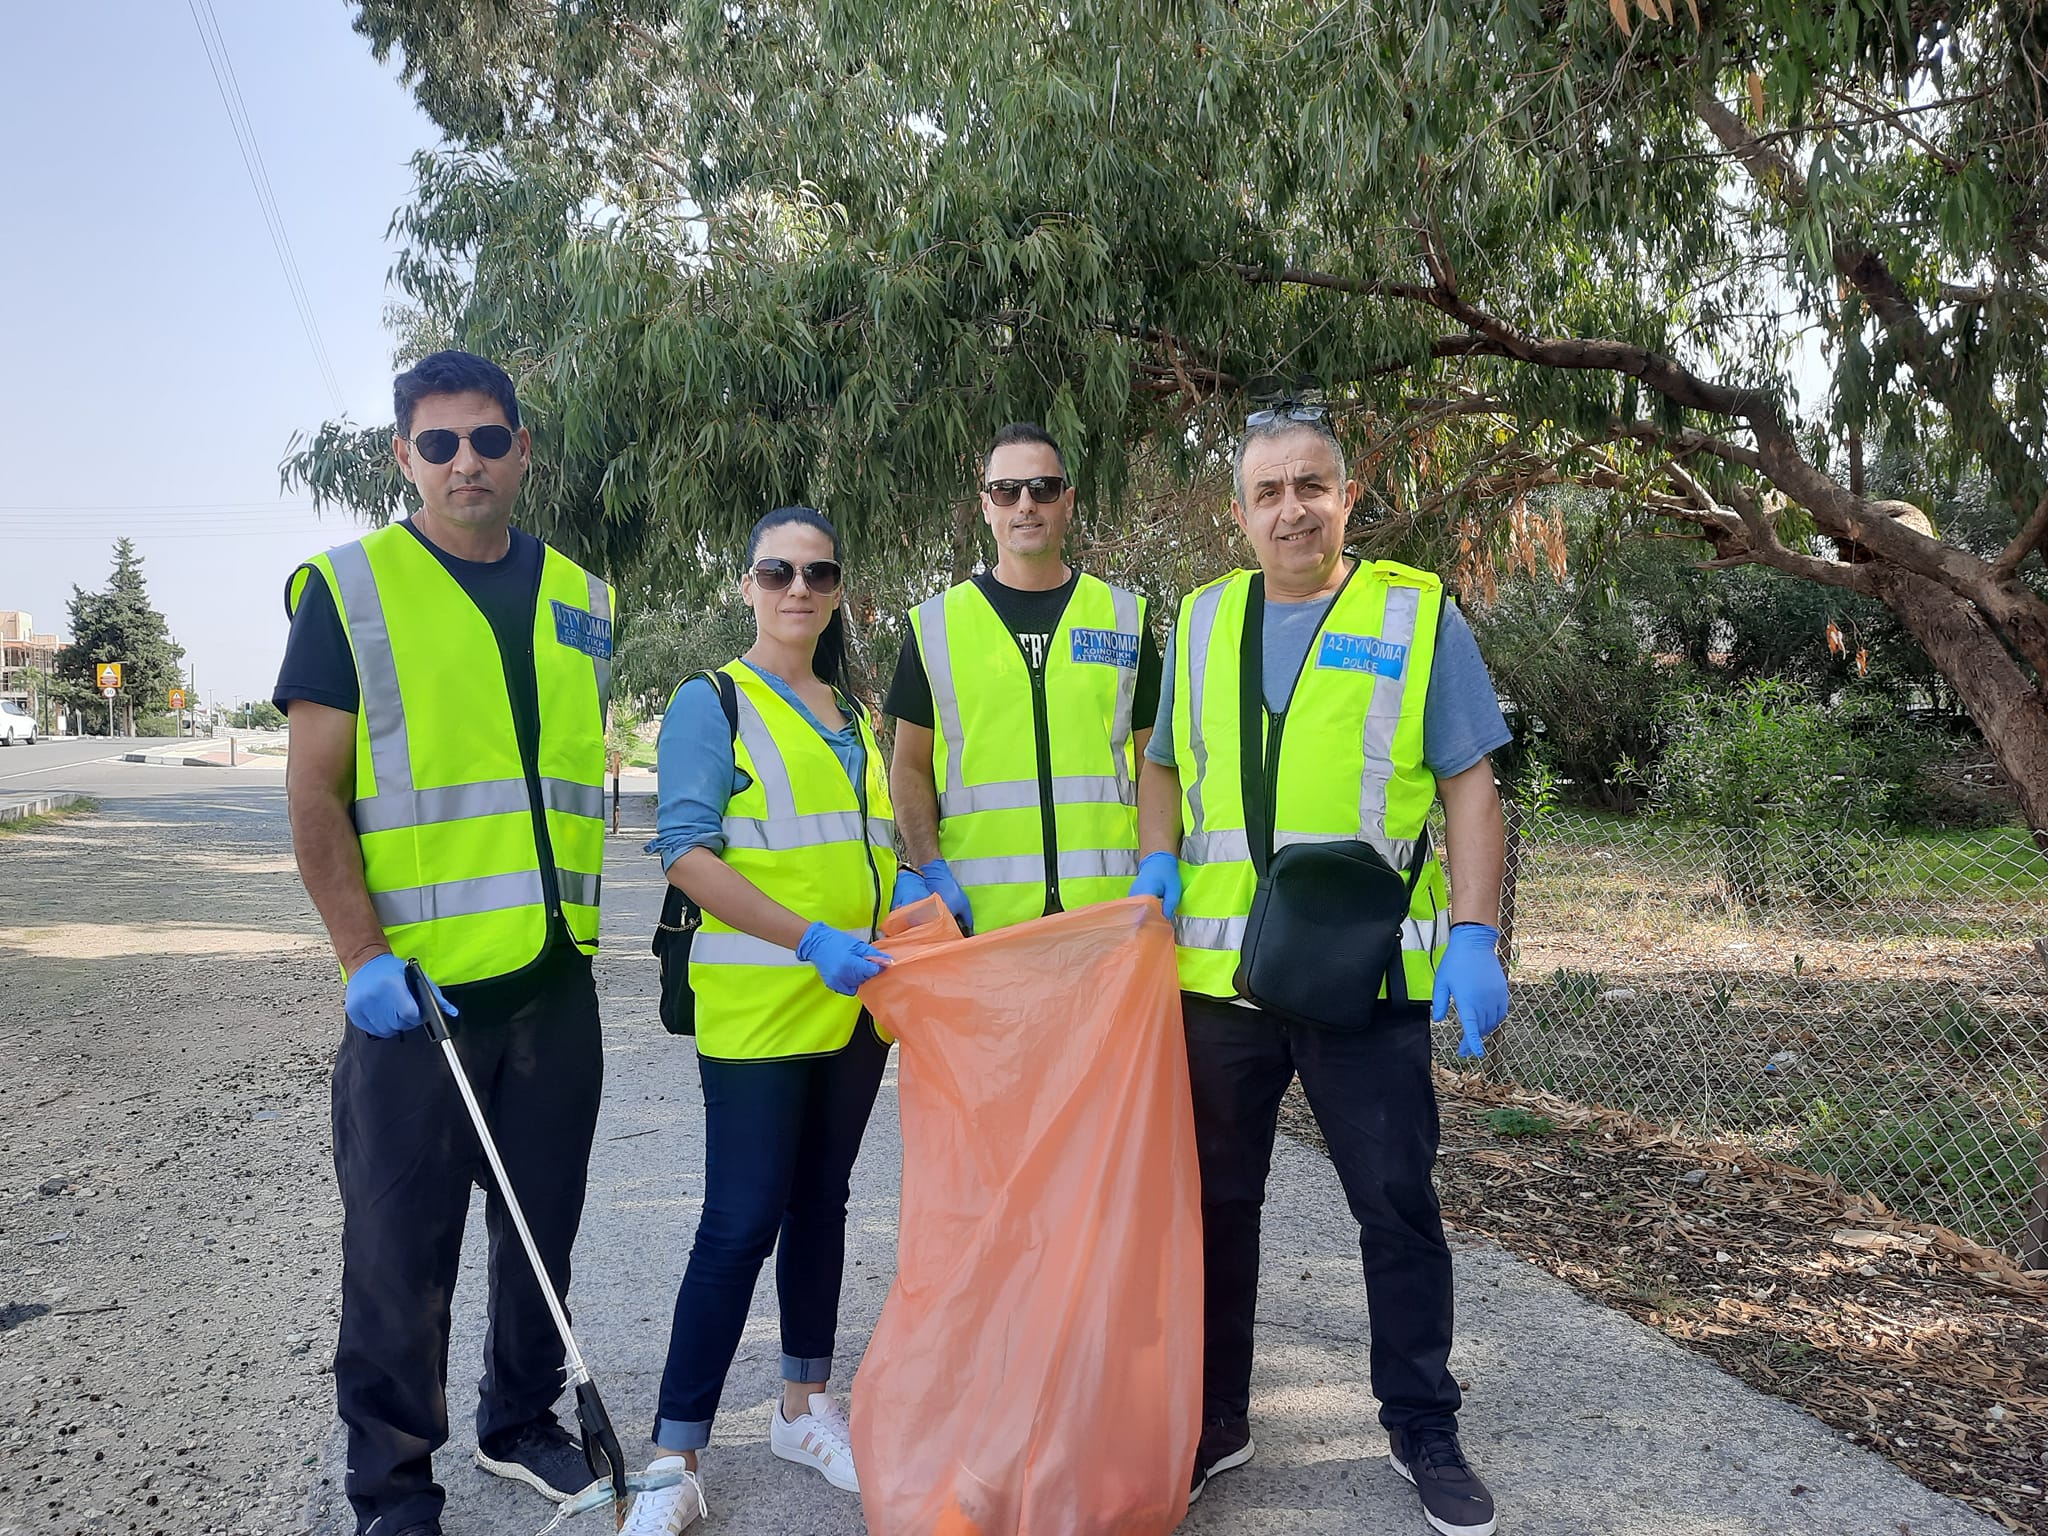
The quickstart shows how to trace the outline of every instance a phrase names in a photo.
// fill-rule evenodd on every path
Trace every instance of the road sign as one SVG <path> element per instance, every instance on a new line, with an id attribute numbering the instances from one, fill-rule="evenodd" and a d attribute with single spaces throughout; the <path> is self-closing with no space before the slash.
<path id="1" fill-rule="evenodd" d="M 186 697 L 184 689 L 174 688 L 168 691 L 169 708 L 175 711 L 185 709 Z"/>
<path id="2" fill-rule="evenodd" d="M 123 664 L 116 662 L 99 664 L 97 669 L 98 685 L 103 692 L 110 693 L 122 687 L 122 676 Z"/>
<path id="3" fill-rule="evenodd" d="M 109 686 L 101 689 L 103 696 L 110 700 L 116 697 L 119 688 Z"/>

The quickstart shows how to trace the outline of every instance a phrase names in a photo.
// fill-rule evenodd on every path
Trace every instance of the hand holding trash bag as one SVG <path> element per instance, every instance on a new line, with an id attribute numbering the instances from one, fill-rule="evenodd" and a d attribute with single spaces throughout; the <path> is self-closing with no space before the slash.
<path id="1" fill-rule="evenodd" d="M 1154 852 L 1142 861 L 1128 894 L 1134 897 L 1150 896 L 1160 900 L 1164 915 L 1170 919 L 1175 915 L 1181 892 L 1178 856 L 1167 852 Z"/>
<path id="2" fill-rule="evenodd" d="M 931 893 L 930 888 L 917 869 L 903 864 L 898 871 L 890 904 L 890 911 L 895 911 L 923 899 Z"/>
<path id="3" fill-rule="evenodd" d="M 938 858 L 920 866 L 919 871 L 930 893 L 940 896 L 964 935 L 970 935 L 974 932 L 971 908 L 967 897 L 944 858 Z"/>
<path id="4" fill-rule="evenodd" d="M 850 932 L 834 928 L 821 921 L 814 921 L 802 937 L 796 951 L 798 958 L 813 965 L 827 986 L 836 993 L 851 996 L 891 962 L 891 957 Z"/>
<path id="5" fill-rule="evenodd" d="M 1468 921 L 1454 925 L 1436 975 L 1431 1021 L 1443 1021 L 1453 1000 L 1457 1003 L 1463 1035 L 1456 1055 L 1473 1059 L 1484 1055 L 1484 1039 L 1497 1029 L 1506 1015 L 1509 999 L 1507 982 L 1498 958 L 1499 931 L 1491 925 Z"/>

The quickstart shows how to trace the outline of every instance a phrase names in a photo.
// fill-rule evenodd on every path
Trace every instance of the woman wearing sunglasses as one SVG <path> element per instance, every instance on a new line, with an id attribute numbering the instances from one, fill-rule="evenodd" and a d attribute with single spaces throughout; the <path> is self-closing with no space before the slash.
<path id="1" fill-rule="evenodd" d="M 776 1249 L 784 1389 L 770 1410 L 769 1443 L 775 1456 L 815 1468 L 837 1488 L 858 1492 L 845 1415 L 826 1390 L 834 1351 L 850 1174 L 881 1080 L 887 1049 L 853 994 L 890 960 L 872 945 L 896 879 L 892 816 L 882 758 L 863 712 L 848 698 L 837 533 L 817 510 L 796 506 L 769 512 L 752 530 L 739 589 L 755 615 L 757 639 L 741 658 L 680 684 L 663 721 L 658 756 L 660 795 L 656 851 L 673 883 L 703 914 L 689 954 L 706 1130 L 705 1201 L 675 1310 L 654 1435 L 657 1467 L 688 1470 L 680 1483 L 638 1496 L 625 1529 L 633 1536 L 675 1536 L 707 1513 L 698 1465 L 765 1258 Z M 720 676 L 737 711 L 728 724 Z"/>

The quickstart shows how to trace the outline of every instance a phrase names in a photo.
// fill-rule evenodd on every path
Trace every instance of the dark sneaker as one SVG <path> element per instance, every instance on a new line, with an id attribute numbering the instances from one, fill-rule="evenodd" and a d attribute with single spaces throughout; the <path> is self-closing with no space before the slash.
<path id="1" fill-rule="evenodd" d="M 1243 1466 L 1253 1459 L 1255 1448 L 1247 1428 L 1241 1426 L 1233 1428 L 1206 1424 L 1199 1444 L 1191 1481 L 1190 1506 L 1200 1498 L 1208 1481 L 1217 1474 Z"/>
<path id="2" fill-rule="evenodd" d="M 395 1536 L 443 1536 L 442 1529 L 438 1521 L 410 1525 L 399 1532 Z"/>
<path id="3" fill-rule="evenodd" d="M 475 1457 L 476 1466 L 499 1476 L 528 1485 L 552 1502 L 562 1503 L 594 1482 L 579 1440 L 550 1418 L 527 1427 L 505 1442 L 495 1443 L 488 1452 L 480 1445 Z"/>
<path id="4" fill-rule="evenodd" d="M 1390 1461 L 1393 1469 L 1417 1488 L 1429 1526 L 1445 1536 L 1492 1536 L 1496 1528 L 1494 1503 L 1487 1489 L 1465 1460 L 1456 1433 L 1450 1430 L 1428 1429 L 1412 1432 L 1390 1430 Z"/>

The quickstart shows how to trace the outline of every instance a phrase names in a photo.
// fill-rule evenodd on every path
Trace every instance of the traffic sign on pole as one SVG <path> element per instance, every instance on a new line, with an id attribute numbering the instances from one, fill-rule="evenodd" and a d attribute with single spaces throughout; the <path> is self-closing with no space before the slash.
<path id="1" fill-rule="evenodd" d="M 186 703 L 186 696 L 184 690 L 180 688 L 171 688 L 168 695 L 169 708 L 175 711 L 184 710 Z"/>
<path id="2" fill-rule="evenodd" d="M 123 664 L 118 662 L 100 663 L 97 668 L 98 685 L 102 691 L 110 696 L 122 687 Z"/>

